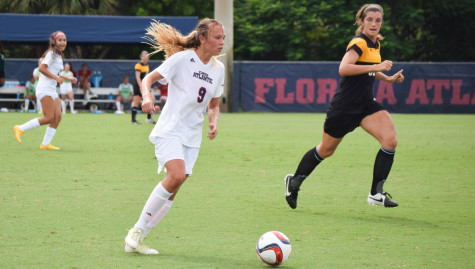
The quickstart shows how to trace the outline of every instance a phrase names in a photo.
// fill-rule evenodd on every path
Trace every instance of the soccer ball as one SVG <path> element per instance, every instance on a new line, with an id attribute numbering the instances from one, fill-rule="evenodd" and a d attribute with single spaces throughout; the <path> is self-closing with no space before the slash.
<path id="1" fill-rule="evenodd" d="M 262 261 L 267 264 L 275 266 L 284 263 L 288 258 L 291 252 L 291 245 L 289 240 L 287 236 L 280 232 L 276 231 L 270 231 L 263 234 L 258 241 L 256 248 L 257 254 Z"/>

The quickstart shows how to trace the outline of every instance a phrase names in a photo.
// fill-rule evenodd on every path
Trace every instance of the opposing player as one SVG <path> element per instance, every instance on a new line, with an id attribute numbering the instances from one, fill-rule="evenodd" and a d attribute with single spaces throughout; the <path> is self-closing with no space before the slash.
<path id="1" fill-rule="evenodd" d="M 150 69 L 148 64 L 149 58 L 149 53 L 146 51 L 142 51 L 140 55 L 141 61 L 135 65 L 135 77 L 134 92 L 132 108 L 131 114 L 132 116 L 132 124 L 138 124 L 140 123 L 136 120 L 136 116 L 139 110 L 139 106 L 142 99 L 141 87 L 142 85 L 142 79 L 148 74 Z M 152 119 L 152 113 L 148 113 L 146 122 L 153 124 L 157 123 Z M 155 98 L 152 94 L 152 100 L 155 104 Z"/>
<path id="2" fill-rule="evenodd" d="M 75 114 L 78 112 L 74 110 L 74 95 L 73 91 L 72 82 L 66 80 L 61 84 L 60 85 L 61 101 L 61 105 L 63 114 L 66 114 L 67 109 L 66 100 L 66 96 L 68 96 L 71 113 Z M 71 67 L 69 63 L 65 63 L 64 66 L 64 70 L 60 71 L 60 76 L 72 78 L 70 77 L 75 77 L 72 71 L 71 72 Z"/>
<path id="3" fill-rule="evenodd" d="M 379 40 L 384 38 L 379 34 L 383 21 L 383 10 L 381 6 L 376 4 L 366 4 L 356 13 L 356 23 L 358 27 L 356 35 L 350 42 L 339 68 L 339 72 L 342 77 L 340 88 L 332 99 L 328 109 L 321 142 L 318 146 L 311 149 L 304 155 L 294 175 L 290 174 L 285 177 L 286 191 L 286 200 L 290 207 L 295 209 L 297 205 L 297 197 L 301 184 L 312 172 L 319 163 L 332 155 L 345 135 L 359 126 L 378 140 L 381 145 L 374 164 L 373 180 L 367 202 L 373 205 L 382 205 L 386 207 L 395 207 L 399 205 L 390 199 L 389 193 L 383 192 L 383 185 L 387 178 L 391 169 L 397 143 L 396 131 L 390 114 L 379 103 L 374 100 L 373 91 L 374 78 L 390 83 L 402 82 L 404 78 L 402 69 L 391 76 L 384 75 L 381 71 L 390 71 L 393 63 L 389 60 L 381 61 Z"/>
<path id="4" fill-rule="evenodd" d="M 221 23 L 213 19 L 202 19 L 189 35 L 184 37 L 169 25 L 157 22 L 153 22 L 147 30 L 147 34 L 151 36 L 150 40 L 156 51 L 165 51 L 166 60 L 156 69 L 144 77 L 142 84 L 143 111 L 147 113 L 154 111 L 154 104 L 151 97 L 150 88 L 155 81 L 169 85 L 168 100 L 155 127 L 151 133 L 149 139 L 155 146 L 155 154 L 158 161 L 159 173 L 166 167 L 166 174 L 163 180 L 155 187 L 147 201 L 137 222 L 125 238 L 125 251 L 146 254 L 158 254 L 158 251 L 149 248 L 142 243 L 143 238 L 157 225 L 169 210 L 181 186 L 192 173 L 193 167 L 197 159 L 201 143 L 204 115 L 208 109 L 209 128 L 208 137 L 212 141 L 218 134 L 219 98 L 223 94 L 224 72 L 224 65 L 215 58 L 223 49 L 225 34 Z"/>
<path id="5" fill-rule="evenodd" d="M 40 118 L 33 119 L 21 125 L 15 125 L 13 128 L 17 142 L 21 144 L 21 137 L 24 132 L 37 128 L 41 125 L 48 124 L 43 141 L 40 146 L 40 149 L 59 150 L 59 148 L 51 145 L 50 143 L 54 136 L 57 128 L 61 120 L 61 109 L 60 100 L 56 90 L 56 85 L 61 84 L 66 80 L 76 83 L 77 79 L 73 77 L 66 77 L 59 75 L 60 72 L 63 68 L 63 61 L 64 57 L 63 52 L 67 46 L 66 35 L 60 31 L 55 31 L 50 36 L 49 48 L 45 52 L 39 70 L 41 74 L 36 89 L 36 94 L 37 98 L 42 104 L 44 116 Z"/>

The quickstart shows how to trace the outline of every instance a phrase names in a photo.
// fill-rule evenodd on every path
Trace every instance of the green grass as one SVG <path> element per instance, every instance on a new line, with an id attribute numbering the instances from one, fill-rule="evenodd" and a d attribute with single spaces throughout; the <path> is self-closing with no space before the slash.
<path id="1" fill-rule="evenodd" d="M 203 140 L 201 152 L 191 177 L 183 186 L 169 214 L 147 237 L 145 243 L 161 251 L 159 256 L 142 256 L 123 252 L 123 241 L 128 229 L 135 223 L 150 192 L 163 177 L 156 174 L 157 167 L 153 146 L 148 140 L 151 124 L 131 125 L 129 116 L 82 114 L 64 116 L 52 144 L 62 148 L 59 152 L 38 150 L 45 131 L 44 126 L 24 134 L 21 146 L 15 141 L 12 126 L 32 119 L 36 114 L 0 113 L 0 253 L 0 268 L 266 268 L 255 254 L 255 245 L 260 235 L 269 230 L 277 230 L 286 234 L 292 242 L 292 254 L 282 268 L 464 268 L 475 267 L 475 115 L 393 115 L 398 134 L 399 144 L 392 171 L 385 188 L 401 206 L 393 209 L 367 206 L 366 198 L 371 182 L 373 161 L 379 148 L 378 142 L 359 128 L 346 137 L 334 155 L 319 166 L 303 185 L 296 210 L 291 210 L 285 203 L 283 177 L 288 173 L 293 173 L 303 154 L 320 141 L 324 114 L 269 114 L 261 113 L 221 114 L 218 136 L 214 141 Z"/>

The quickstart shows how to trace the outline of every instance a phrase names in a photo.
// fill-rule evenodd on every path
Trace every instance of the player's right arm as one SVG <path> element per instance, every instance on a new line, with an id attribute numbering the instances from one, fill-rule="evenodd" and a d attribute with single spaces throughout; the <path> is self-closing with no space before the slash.
<path id="1" fill-rule="evenodd" d="M 164 78 L 161 74 L 155 71 L 150 73 L 146 75 L 142 81 L 141 88 L 141 92 L 143 100 L 142 103 L 142 109 L 144 113 L 150 113 L 153 111 L 155 111 L 153 99 L 152 97 L 151 86 L 153 83 Z"/>
<path id="2" fill-rule="evenodd" d="M 345 54 L 340 64 L 339 68 L 339 72 L 341 76 L 353 76 L 367 73 L 372 72 L 376 72 L 387 71 L 391 70 L 392 65 L 392 61 L 386 60 L 379 64 L 371 65 L 357 65 L 356 63 L 360 57 L 358 53 L 353 49 L 349 49 Z"/>
<path id="3" fill-rule="evenodd" d="M 48 71 L 47 66 L 47 65 L 42 63 L 39 67 L 39 71 L 45 76 L 52 79 L 56 80 L 59 84 L 62 84 L 64 81 L 64 79 L 58 76 L 54 75 L 50 72 Z"/>

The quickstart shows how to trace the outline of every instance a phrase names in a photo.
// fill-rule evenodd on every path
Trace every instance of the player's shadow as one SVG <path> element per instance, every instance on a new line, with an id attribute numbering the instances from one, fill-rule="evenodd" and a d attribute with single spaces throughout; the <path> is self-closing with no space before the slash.
<path id="1" fill-rule="evenodd" d="M 197 255 L 189 254 L 182 254 L 164 253 L 160 253 L 160 260 L 168 260 L 176 262 L 177 261 L 185 263 L 189 263 L 190 267 L 189 268 L 209 267 L 224 268 L 275 268 L 271 266 L 267 266 L 260 261 L 256 255 L 255 260 L 248 260 L 238 259 L 239 257 L 232 258 L 230 257 L 220 257 L 219 255 L 207 256 L 199 255 L 195 253 Z M 290 269 L 295 267 L 289 267 L 284 264 L 277 267 L 282 268 L 288 268 Z"/>
<path id="2" fill-rule="evenodd" d="M 313 209 L 308 209 L 302 210 L 294 213 L 301 214 L 311 214 L 319 217 L 320 218 L 324 217 L 333 218 L 350 219 L 354 221 L 367 222 L 370 224 L 378 223 L 383 224 L 390 226 L 405 226 L 424 227 L 441 228 L 440 223 L 434 223 L 423 219 L 413 218 L 408 218 L 403 216 L 393 215 L 389 216 L 385 215 L 373 215 L 365 214 L 364 212 L 358 213 L 353 212 L 349 214 L 340 214 L 333 212 L 315 211 L 314 207 Z M 386 210 L 398 210 L 396 209 L 383 209 Z"/>

